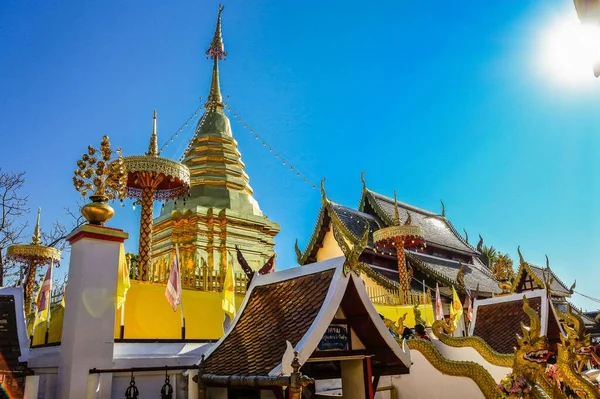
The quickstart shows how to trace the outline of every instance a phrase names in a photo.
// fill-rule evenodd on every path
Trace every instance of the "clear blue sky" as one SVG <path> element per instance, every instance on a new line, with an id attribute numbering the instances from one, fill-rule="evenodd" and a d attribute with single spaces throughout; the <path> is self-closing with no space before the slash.
<path id="1" fill-rule="evenodd" d="M 539 59 L 540 37 L 551 28 L 550 19 L 556 13 L 575 19 L 570 0 L 532 0 L 425 2 L 403 0 L 378 2 L 318 1 L 291 2 L 227 0 L 223 20 L 224 43 L 230 57 L 221 65 L 222 91 L 247 122 L 314 182 L 327 175 L 327 191 L 331 200 L 354 207 L 361 197 L 360 170 L 365 170 L 369 188 L 390 195 L 395 188 L 401 200 L 436 212 L 443 197 L 448 216 L 459 230 L 466 228 L 473 242 L 480 232 L 489 243 L 515 257 L 518 244 L 529 262 L 542 264 L 547 253 L 554 269 L 568 285 L 577 277 L 579 291 L 598 296 L 600 226 L 600 82 L 590 75 L 581 88 L 560 84 L 544 71 L 549 60 Z M 63 207 L 74 204 L 78 195 L 70 183 L 75 163 L 90 142 L 97 145 L 104 133 L 129 156 L 146 151 L 153 108 L 159 111 L 159 140 L 163 144 L 208 93 L 211 63 L 203 56 L 214 30 L 217 1 L 135 1 L 119 2 L 6 0 L 0 3 L 0 165 L 3 169 L 27 171 L 31 207 L 43 206 L 43 228 L 49 228 L 53 219 L 64 218 Z M 295 265 L 293 242 L 297 237 L 303 247 L 310 237 L 320 205 L 320 194 L 292 174 L 239 124 L 231 120 L 256 197 L 264 213 L 282 225 L 277 241 L 278 268 Z M 109 224 L 131 232 L 128 249 L 136 251 L 139 212 L 127 205 Z M 178 158 L 194 130 L 189 126 L 162 154 Z M 599 305 L 576 296 L 575 303 L 594 310 Z"/>

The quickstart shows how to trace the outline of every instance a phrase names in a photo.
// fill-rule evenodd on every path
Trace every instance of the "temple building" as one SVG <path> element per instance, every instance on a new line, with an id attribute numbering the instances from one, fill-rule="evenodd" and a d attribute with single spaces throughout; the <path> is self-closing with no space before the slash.
<path id="1" fill-rule="evenodd" d="M 279 231 L 280 226 L 264 215 L 253 195 L 237 143 L 233 136 L 230 120 L 224 113 L 224 105 L 220 87 L 219 63 L 227 54 L 224 49 L 221 31 L 221 8 L 219 12 L 215 33 L 206 55 L 214 61 L 210 89 L 205 106 L 205 112 L 196 126 L 195 133 L 184 154 L 183 164 L 190 169 L 190 196 L 184 201 L 167 201 L 154 222 L 154 235 L 152 251 L 153 264 L 151 281 L 163 282 L 164 276 L 160 271 L 170 266 L 174 244 L 179 244 L 184 269 L 183 273 L 193 277 L 183 282 L 189 289 L 211 290 L 210 279 L 223 273 L 237 245 L 243 253 L 250 266 L 257 270 L 274 255 L 274 238 Z"/>
<path id="2" fill-rule="evenodd" d="M 323 196 L 323 203 L 313 233 L 304 251 L 296 247 L 299 265 L 304 265 L 343 255 L 342 250 L 334 235 L 335 228 L 350 242 L 355 242 L 368 230 L 368 241 L 365 249 L 360 256 L 362 277 L 371 298 L 380 313 L 390 320 L 397 320 L 400 315 L 397 306 L 401 304 L 399 300 L 399 276 L 395 249 L 377 248 L 373 239 L 373 233 L 394 224 L 394 199 L 368 189 L 363 178 L 363 188 L 358 210 L 335 203 Z M 429 302 L 438 282 L 442 298 L 446 306 L 450 301 L 453 286 L 464 300 L 467 291 L 482 298 L 490 297 L 500 292 L 498 284 L 489 268 L 485 266 L 481 259 L 481 254 L 462 237 L 458 233 L 442 209 L 442 214 L 428 211 L 402 202 L 397 202 L 398 217 L 422 228 L 424 235 L 424 245 L 404 250 L 410 285 L 411 295 L 405 304 L 412 305 L 418 302 Z M 434 321 L 431 314 L 426 321 L 429 326 Z M 411 325 L 407 318 L 407 325 Z"/>

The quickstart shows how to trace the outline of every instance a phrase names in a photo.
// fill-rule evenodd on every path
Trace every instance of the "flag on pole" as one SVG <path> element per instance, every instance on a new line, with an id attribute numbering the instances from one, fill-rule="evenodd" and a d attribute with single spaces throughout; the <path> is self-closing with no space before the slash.
<path id="1" fill-rule="evenodd" d="M 52 286 L 52 266 L 49 266 L 44 278 L 43 282 L 38 292 L 36 300 L 36 316 L 35 325 L 45 321 L 49 319 L 50 313 L 50 305 Z"/>
<path id="2" fill-rule="evenodd" d="M 436 316 L 436 320 L 443 320 L 444 316 L 444 315 L 441 298 L 439 288 L 439 286 L 436 282 L 435 304 Z"/>
<path id="3" fill-rule="evenodd" d="M 453 321 L 455 329 L 457 327 L 463 314 L 463 306 L 457 293 L 454 288 L 452 288 L 453 294 L 453 299 L 450 308 L 450 317 L 454 316 L 454 321 Z"/>
<path id="4" fill-rule="evenodd" d="M 66 300 L 66 295 L 68 284 L 66 284 L 65 287 L 62 298 L 61 302 L 61 306 L 64 308 L 65 308 Z"/>
<path id="5" fill-rule="evenodd" d="M 472 320 L 473 310 L 471 297 L 468 294 L 465 301 L 465 306 L 467 309 L 466 318 L 470 323 Z"/>
<path id="6" fill-rule="evenodd" d="M 222 303 L 222 307 L 226 314 L 228 314 L 232 322 L 235 317 L 236 310 L 235 305 L 235 297 L 233 269 L 233 264 L 231 261 L 229 265 L 226 270 L 226 274 L 223 286 L 223 290 L 221 293 Z"/>
<path id="7" fill-rule="evenodd" d="M 120 245 L 119 261 L 118 272 L 117 291 L 116 296 L 117 296 L 116 303 L 117 310 L 125 303 L 127 290 L 130 288 L 131 284 L 129 274 L 129 266 L 126 258 L 123 244 Z"/>
<path id="8" fill-rule="evenodd" d="M 173 263 L 171 269 L 168 282 L 166 288 L 165 295 L 174 312 L 177 310 L 177 306 L 181 303 L 182 293 L 181 287 L 180 270 L 180 264 L 179 260 L 178 251 L 176 251 Z"/>

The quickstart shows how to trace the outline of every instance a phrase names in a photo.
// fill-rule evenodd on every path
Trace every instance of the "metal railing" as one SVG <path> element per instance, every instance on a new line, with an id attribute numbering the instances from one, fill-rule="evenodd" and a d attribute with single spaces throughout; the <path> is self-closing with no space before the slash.
<path id="1" fill-rule="evenodd" d="M 416 294 L 414 293 L 408 294 L 405 299 L 404 295 L 397 290 L 391 290 L 378 286 L 366 286 L 367 293 L 374 304 L 389 305 L 397 306 L 402 305 L 431 304 L 431 298 L 426 294 Z"/>

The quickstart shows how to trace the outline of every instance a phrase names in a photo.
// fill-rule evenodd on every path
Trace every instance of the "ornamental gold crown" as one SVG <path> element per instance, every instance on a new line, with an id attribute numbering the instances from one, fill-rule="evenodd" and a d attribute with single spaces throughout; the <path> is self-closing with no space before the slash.
<path id="1" fill-rule="evenodd" d="M 82 196 L 87 197 L 88 195 L 103 197 L 107 200 L 122 199 L 126 196 L 126 186 L 127 176 L 120 147 L 113 151 L 110 147 L 109 137 L 105 135 L 102 139 L 99 151 L 89 144 L 87 153 L 83 154 L 81 159 L 77 161 L 78 169 L 74 170 L 73 182 L 75 189 L 80 192 Z"/>

